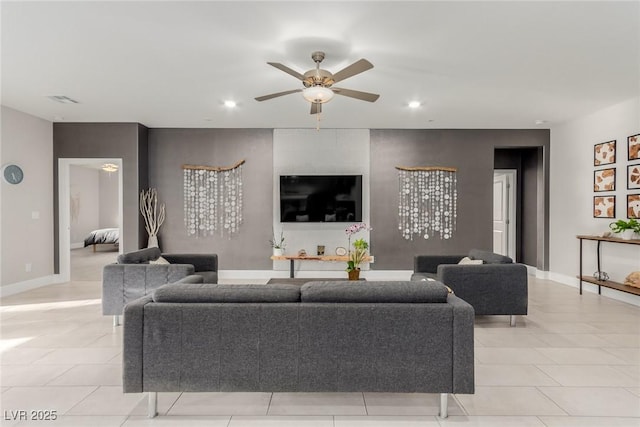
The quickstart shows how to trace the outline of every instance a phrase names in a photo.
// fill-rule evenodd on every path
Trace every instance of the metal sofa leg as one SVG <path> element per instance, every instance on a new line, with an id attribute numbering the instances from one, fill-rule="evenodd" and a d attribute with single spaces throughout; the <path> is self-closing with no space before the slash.
<path id="1" fill-rule="evenodd" d="M 114 315 L 113 318 L 113 326 L 116 327 L 120 325 L 120 320 L 119 315 Z"/>
<path id="2" fill-rule="evenodd" d="M 440 418 L 447 418 L 448 416 L 448 393 L 441 393 L 440 396 L 440 412 L 439 414 Z"/>
<path id="3" fill-rule="evenodd" d="M 148 418 L 153 418 L 157 416 L 157 392 L 149 392 L 148 401 Z"/>
<path id="4" fill-rule="evenodd" d="M 510 325 L 511 327 L 515 327 L 516 325 L 516 319 L 515 315 L 510 315 Z"/>

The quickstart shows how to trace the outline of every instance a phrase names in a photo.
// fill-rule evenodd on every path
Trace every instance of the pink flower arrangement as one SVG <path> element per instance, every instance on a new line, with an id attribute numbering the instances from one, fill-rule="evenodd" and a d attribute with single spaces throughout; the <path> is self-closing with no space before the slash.
<path id="1" fill-rule="evenodd" d="M 365 230 L 372 230 L 371 228 L 366 225 L 368 224 L 362 223 L 357 223 L 350 226 L 345 229 L 345 233 L 349 236 L 350 236 L 360 231 Z"/>
<path id="2" fill-rule="evenodd" d="M 373 229 L 366 224 L 364 223 L 357 223 L 350 226 L 345 229 L 345 232 L 348 236 L 348 248 L 349 256 L 351 256 L 351 236 L 356 233 L 363 230 L 371 230 Z"/>

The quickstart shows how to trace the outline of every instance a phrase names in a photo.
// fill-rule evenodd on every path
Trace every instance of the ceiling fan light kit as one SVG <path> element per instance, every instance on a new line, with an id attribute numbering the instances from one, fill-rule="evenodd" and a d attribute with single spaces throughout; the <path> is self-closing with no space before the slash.
<path id="1" fill-rule="evenodd" d="M 334 96 L 334 92 L 330 89 L 326 87 L 320 86 L 312 86 L 304 89 L 302 92 L 303 97 L 308 101 L 312 103 L 325 103 L 331 100 Z"/>

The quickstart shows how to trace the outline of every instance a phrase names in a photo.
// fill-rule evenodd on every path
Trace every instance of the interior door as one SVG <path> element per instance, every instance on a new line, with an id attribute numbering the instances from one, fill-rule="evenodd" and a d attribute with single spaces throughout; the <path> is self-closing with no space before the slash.
<path id="1" fill-rule="evenodd" d="M 493 207 L 493 240 L 494 252 L 504 255 L 516 260 L 516 208 L 517 204 L 516 193 L 517 170 L 507 169 L 494 171 L 494 191 L 493 195 L 494 199 Z"/>
<path id="2" fill-rule="evenodd" d="M 508 200 L 508 181 L 505 174 L 494 174 L 493 193 L 493 252 L 508 256 L 509 245 L 508 244 L 508 209 L 509 205 Z"/>

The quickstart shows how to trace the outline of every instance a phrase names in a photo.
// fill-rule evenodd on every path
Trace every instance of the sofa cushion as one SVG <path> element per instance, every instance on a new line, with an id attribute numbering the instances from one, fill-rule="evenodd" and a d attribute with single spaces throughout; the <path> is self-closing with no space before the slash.
<path id="1" fill-rule="evenodd" d="M 308 282 L 301 287 L 301 302 L 308 302 L 362 303 L 446 303 L 448 291 L 442 283 L 435 281 L 355 281 L 319 281 L 317 282 Z"/>
<path id="2" fill-rule="evenodd" d="M 154 290 L 153 297 L 154 302 L 177 303 L 275 303 L 300 302 L 300 286 L 282 284 L 274 285 L 230 285 L 203 283 L 172 283 Z"/>
<path id="3" fill-rule="evenodd" d="M 117 258 L 117 264 L 146 264 L 150 262 L 148 261 L 156 260 L 160 257 L 161 253 L 160 249 L 156 247 L 147 248 L 119 255 Z"/>
<path id="4" fill-rule="evenodd" d="M 494 253 L 493 252 L 476 249 L 471 249 L 469 253 L 469 258 L 472 260 L 482 260 L 488 264 L 506 264 L 513 263 L 513 260 L 509 257 Z"/>

